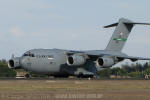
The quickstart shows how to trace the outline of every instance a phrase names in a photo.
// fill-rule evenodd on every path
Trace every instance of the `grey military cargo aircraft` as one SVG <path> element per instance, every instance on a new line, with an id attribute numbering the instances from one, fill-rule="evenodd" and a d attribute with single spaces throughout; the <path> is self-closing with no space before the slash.
<path id="1" fill-rule="evenodd" d="M 149 58 L 146 58 L 129 56 L 126 54 L 121 52 L 133 27 L 133 26 L 137 24 L 142 25 L 150 25 L 150 23 L 138 23 L 131 21 L 127 19 L 121 18 L 118 22 L 110 25 L 104 26 L 104 28 L 115 27 L 116 27 L 114 32 L 107 46 L 104 50 L 75 51 L 71 50 L 51 49 L 33 49 L 26 52 L 20 57 L 12 57 L 8 62 L 8 67 L 12 69 L 23 69 L 28 72 L 28 73 L 24 76 L 28 78 L 30 76 L 29 73 L 32 72 L 57 77 L 66 77 L 70 76 L 85 77 L 90 77 L 97 76 L 96 72 L 104 68 L 109 68 L 118 63 L 126 59 L 130 59 L 131 61 L 144 60 L 150 60 Z"/>

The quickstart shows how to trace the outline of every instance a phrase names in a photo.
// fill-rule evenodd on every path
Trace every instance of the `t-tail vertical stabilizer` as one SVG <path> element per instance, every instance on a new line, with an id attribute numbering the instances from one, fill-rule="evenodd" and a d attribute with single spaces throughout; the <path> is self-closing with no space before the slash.
<path id="1" fill-rule="evenodd" d="M 120 21 L 117 23 L 112 24 L 107 26 L 104 26 L 104 28 L 107 28 L 116 26 L 115 30 L 112 36 L 110 41 L 109 42 L 105 50 L 112 51 L 122 51 L 123 48 L 125 44 L 132 29 L 135 24 L 150 25 L 150 23 L 136 23 L 127 19 L 122 18 L 118 20 Z"/>

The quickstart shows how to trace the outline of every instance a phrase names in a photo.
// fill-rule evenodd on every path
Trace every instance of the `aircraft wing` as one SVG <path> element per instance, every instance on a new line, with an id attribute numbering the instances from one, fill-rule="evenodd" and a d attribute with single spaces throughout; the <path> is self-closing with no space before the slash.
<path id="1" fill-rule="evenodd" d="M 87 55 L 88 56 L 90 60 L 96 61 L 97 59 L 97 58 L 105 56 L 115 57 L 121 60 L 128 59 L 132 60 L 130 61 L 144 60 L 150 60 L 150 58 L 136 57 L 130 56 L 123 54 L 112 54 L 104 53 L 98 54 L 94 54 L 82 51 L 70 51 L 66 54 L 70 55 L 77 54 Z"/>
<path id="2" fill-rule="evenodd" d="M 129 56 L 124 56 L 126 57 L 122 56 L 118 56 L 118 58 L 129 59 L 133 61 L 140 60 L 150 60 L 150 58 L 137 57 Z"/>
<path id="3" fill-rule="evenodd" d="M 95 55 L 90 55 L 86 54 L 91 58 L 97 59 L 95 58 L 106 56 L 115 57 L 121 60 L 128 59 L 132 60 L 131 61 L 144 60 L 150 60 L 150 58 L 137 57 L 129 56 L 115 55 L 109 54 Z"/>

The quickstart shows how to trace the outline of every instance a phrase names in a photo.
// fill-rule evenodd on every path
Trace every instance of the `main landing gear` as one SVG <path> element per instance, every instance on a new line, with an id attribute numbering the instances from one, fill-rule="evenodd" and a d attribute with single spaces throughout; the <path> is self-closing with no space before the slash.
<path id="1" fill-rule="evenodd" d="M 80 74 L 76 77 L 79 78 L 93 78 L 95 76 L 93 75 L 85 75 L 82 73 L 78 73 Z"/>

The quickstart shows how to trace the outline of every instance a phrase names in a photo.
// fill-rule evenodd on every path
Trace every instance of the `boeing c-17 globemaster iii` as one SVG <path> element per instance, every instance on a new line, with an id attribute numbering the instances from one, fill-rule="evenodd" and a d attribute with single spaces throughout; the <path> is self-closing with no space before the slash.
<path id="1" fill-rule="evenodd" d="M 25 77 L 29 78 L 30 76 L 30 72 L 52 76 L 57 77 L 63 77 L 76 76 L 81 78 L 84 77 L 90 77 L 97 76 L 97 71 L 98 71 L 104 68 L 109 68 L 118 63 L 126 59 L 130 59 L 131 61 L 144 60 L 150 60 L 149 58 L 146 58 L 129 56 L 126 54 L 121 52 L 133 27 L 133 26 L 137 24 L 142 25 L 150 25 L 150 23 L 138 23 L 131 21 L 127 19 L 122 18 L 118 20 L 120 21 L 119 22 L 106 26 L 103 27 L 105 28 L 116 27 L 114 32 L 107 46 L 104 50 L 75 51 L 71 50 L 53 49 L 33 49 L 26 52 L 20 57 L 12 57 L 8 62 L 8 64 L 9 68 L 14 69 L 23 69 L 28 72 L 25 76 Z"/>

